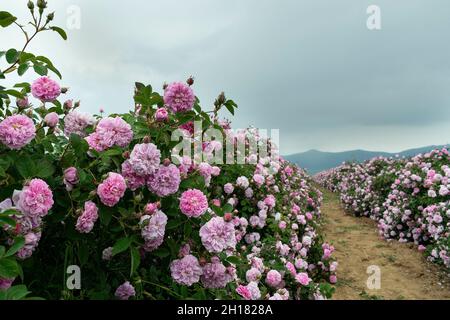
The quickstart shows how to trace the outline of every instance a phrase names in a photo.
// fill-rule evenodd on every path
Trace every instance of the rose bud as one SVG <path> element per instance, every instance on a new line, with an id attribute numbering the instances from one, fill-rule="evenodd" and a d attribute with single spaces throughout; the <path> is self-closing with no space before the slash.
<path id="1" fill-rule="evenodd" d="M 156 110 L 155 117 L 156 121 L 158 121 L 162 122 L 167 120 L 168 118 L 168 111 L 164 108 L 160 108 Z"/>
<path id="2" fill-rule="evenodd" d="M 52 128 L 56 127 L 59 121 L 59 117 L 57 113 L 55 112 L 50 112 L 52 113 L 48 113 L 44 118 L 44 121 L 48 127 Z"/>
<path id="3" fill-rule="evenodd" d="M 225 213 L 224 215 L 224 219 L 226 222 L 230 222 L 231 221 L 233 217 L 232 213 Z"/>

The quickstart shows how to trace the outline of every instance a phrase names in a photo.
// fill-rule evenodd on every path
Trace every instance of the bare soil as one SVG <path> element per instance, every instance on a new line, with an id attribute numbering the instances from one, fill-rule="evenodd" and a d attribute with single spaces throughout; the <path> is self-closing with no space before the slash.
<path id="1" fill-rule="evenodd" d="M 323 229 L 326 240 L 334 245 L 336 249 L 334 256 L 338 261 L 338 281 L 333 299 L 341 300 L 368 299 L 450 299 L 450 276 L 441 268 L 427 261 L 422 253 L 418 252 L 416 248 L 411 244 L 400 243 L 395 241 L 388 242 L 378 237 L 376 222 L 366 217 L 355 217 L 345 212 L 341 207 L 338 195 L 323 189 L 324 200 L 322 211 L 325 223 Z M 367 268 L 372 265 L 380 267 L 381 281 L 380 289 L 369 289 L 366 282 L 372 273 L 367 273 Z"/>

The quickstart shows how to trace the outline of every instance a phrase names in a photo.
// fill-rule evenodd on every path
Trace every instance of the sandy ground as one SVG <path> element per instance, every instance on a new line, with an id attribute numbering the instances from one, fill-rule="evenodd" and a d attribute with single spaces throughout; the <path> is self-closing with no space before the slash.
<path id="1" fill-rule="evenodd" d="M 332 243 L 336 249 L 334 256 L 339 261 L 338 274 L 338 281 L 333 299 L 343 300 L 352 299 L 450 299 L 450 276 L 438 267 L 426 261 L 423 255 L 416 250 L 411 244 L 403 244 L 396 242 L 388 242 L 379 238 L 376 231 L 376 223 L 369 218 L 355 217 L 345 213 L 340 205 L 338 195 L 322 189 L 324 193 L 324 201 L 322 208 L 325 223 L 323 230 L 326 240 Z M 378 266 L 380 271 L 380 289 L 369 289 L 366 282 L 373 272 L 367 273 L 368 266 Z"/>

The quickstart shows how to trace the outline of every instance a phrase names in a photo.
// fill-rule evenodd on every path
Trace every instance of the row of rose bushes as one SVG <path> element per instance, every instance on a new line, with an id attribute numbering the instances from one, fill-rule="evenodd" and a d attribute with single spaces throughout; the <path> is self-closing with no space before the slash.
<path id="1" fill-rule="evenodd" d="M 180 127 L 185 128 L 187 137 L 191 136 L 191 121 L 181 124 L 188 114 L 193 119 L 200 116 L 190 111 L 196 103 L 191 86 L 174 82 L 166 87 L 164 96 L 156 100 L 162 105 L 157 109 L 137 107 L 137 112 L 96 119 L 75 109 L 69 99 L 61 107 L 39 108 L 40 116 L 35 115 L 28 100 L 18 100 L 15 112 L 0 122 L 0 136 L 3 174 L 1 212 L 14 222 L 4 228 L 6 244 L 13 244 L 21 235 L 23 244 L 15 254 L 23 261 L 25 279 L 33 293 L 50 298 L 57 298 L 61 290 L 70 297 L 109 298 L 114 290 L 118 298 L 169 298 L 234 298 L 257 299 L 319 298 L 330 295 L 331 287 L 323 283 L 336 281 L 336 263 L 329 259 L 334 247 L 323 243 L 316 230 L 320 214 L 320 193 L 314 189 L 305 173 L 296 167 L 282 160 L 260 159 L 257 165 L 233 165 L 213 166 L 205 162 L 194 164 L 189 157 L 182 157 L 178 166 L 167 157 L 171 143 L 160 136 Z M 30 86 L 32 96 L 44 103 L 53 102 L 60 94 L 60 86 L 48 77 L 41 77 Z M 82 291 L 74 293 L 61 288 L 63 268 L 73 264 L 82 266 Z M 16 279 L 12 277 L 0 279 L 3 290 L 8 288 Z M 222 122 L 222 128 L 228 135 L 232 134 L 228 123 Z M 136 97 L 149 88 L 138 85 Z"/>
<path id="2" fill-rule="evenodd" d="M 436 262 L 450 269 L 450 156 L 447 148 L 433 150 L 410 158 L 386 158 L 380 157 L 361 163 L 346 163 L 336 168 L 317 174 L 314 179 L 329 190 L 339 193 L 344 208 L 358 216 L 368 216 L 378 222 L 379 234 L 386 239 L 395 239 L 401 242 L 412 242 L 416 244 L 419 250 L 425 252 L 429 261 Z"/>
<path id="3" fill-rule="evenodd" d="M 21 77 L 32 64 L 45 60 L 45 68 L 32 68 L 41 76 L 32 83 L 20 82 L 12 89 L 0 88 L 0 298 L 13 299 L 27 298 L 29 294 L 48 299 L 165 299 L 321 299 L 330 297 L 336 280 L 337 263 L 331 257 L 334 248 L 323 241 L 318 231 L 321 195 L 304 171 L 280 158 L 250 156 L 248 160 L 257 160 L 254 164 L 213 165 L 204 160 L 192 161 L 191 154 L 172 158 L 172 148 L 180 142 L 170 139 L 174 130 L 181 129 L 186 140 L 195 147 L 194 121 L 203 121 L 203 132 L 213 127 L 234 141 L 248 141 L 249 135 L 265 143 L 251 132 L 232 132 L 229 122 L 218 119 L 218 112 L 224 107 L 234 114 L 236 104 L 221 94 L 214 103 L 214 110 L 205 112 L 193 91 L 193 79 L 164 85 L 162 96 L 150 86 L 136 83 L 134 98 L 135 109 L 125 114 L 91 115 L 79 111 L 80 103 L 66 97 L 70 93 L 56 81 L 47 76 L 48 70 L 60 75 L 51 62 L 27 52 L 11 49 L 2 54 L 10 65 L 0 73 L 4 77 L 16 71 Z M 49 29 L 66 36 L 60 28 L 47 26 L 54 16 L 42 19 L 48 3 L 40 1 L 28 3 L 36 33 Z M 219 141 L 202 142 L 203 159 L 210 159 L 222 146 Z M 15 22 L 15 16 L 0 11 L 0 24 L 3 28 Z M 68 270 L 78 270 L 72 266 L 78 266 L 81 273 L 81 286 Z"/>

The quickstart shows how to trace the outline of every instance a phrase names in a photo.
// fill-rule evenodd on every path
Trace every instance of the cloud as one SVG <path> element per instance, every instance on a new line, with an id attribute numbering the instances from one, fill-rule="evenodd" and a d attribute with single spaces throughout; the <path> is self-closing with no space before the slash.
<path id="1" fill-rule="evenodd" d="M 280 128 L 282 153 L 291 153 L 311 148 L 330 150 L 361 148 L 395 151 L 424 144 L 446 143 L 450 132 L 449 88 L 450 84 L 450 45 L 444 36 L 450 25 L 447 14 L 450 4 L 444 0 L 429 2 L 415 0 L 377 1 L 381 9 L 382 31 L 369 31 L 366 27 L 366 9 L 371 1 L 333 0 L 300 1 L 296 0 L 235 0 L 145 1 L 131 0 L 120 4 L 112 1 L 60 0 L 48 2 L 56 11 L 59 24 L 65 25 L 66 7 L 77 4 L 81 9 L 82 29 L 69 31 L 69 42 L 63 43 L 52 34 L 46 35 L 34 46 L 53 59 L 65 76 L 64 82 L 72 87 L 72 96 L 82 99 L 85 110 L 96 111 L 101 105 L 108 112 L 124 112 L 132 106 L 132 87 L 135 80 L 150 83 L 158 90 L 164 81 L 184 80 L 190 75 L 196 76 L 195 90 L 204 106 L 210 106 L 222 89 L 240 105 L 234 121 L 235 127 L 243 128 L 250 124 L 262 128 Z M 26 1 L 4 0 L 5 9 L 24 13 Z M 8 33 L 8 43 L 17 44 L 16 37 Z"/>

